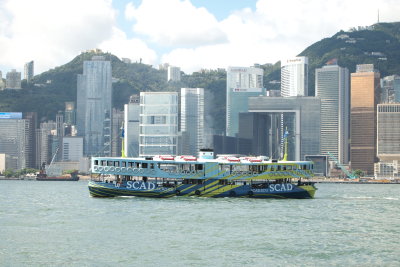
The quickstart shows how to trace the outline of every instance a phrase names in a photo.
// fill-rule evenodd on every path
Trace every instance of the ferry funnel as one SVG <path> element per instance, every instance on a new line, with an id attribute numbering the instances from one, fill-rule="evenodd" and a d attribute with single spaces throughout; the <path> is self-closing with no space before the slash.
<path id="1" fill-rule="evenodd" d="M 214 159 L 214 153 L 213 149 L 200 149 L 199 153 L 198 154 L 198 158 L 205 159 Z"/>

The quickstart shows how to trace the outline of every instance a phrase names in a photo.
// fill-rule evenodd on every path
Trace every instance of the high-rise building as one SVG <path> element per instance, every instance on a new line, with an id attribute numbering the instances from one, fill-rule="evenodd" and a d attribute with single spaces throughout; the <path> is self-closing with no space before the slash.
<path id="1" fill-rule="evenodd" d="M 309 96 L 308 87 L 308 57 L 294 57 L 296 58 L 282 59 L 281 62 L 281 97 L 298 96 Z"/>
<path id="2" fill-rule="evenodd" d="M 113 108 L 112 117 L 112 128 L 111 126 L 112 132 L 112 137 L 113 135 L 111 150 L 112 148 L 111 155 L 111 156 L 115 157 L 119 157 L 121 156 L 122 146 L 122 132 L 124 120 L 124 112 Z"/>
<path id="3" fill-rule="evenodd" d="M 351 74 L 351 144 L 350 151 L 351 169 L 359 169 L 363 171 L 368 175 L 372 175 L 374 172 L 374 164 L 376 161 L 376 157 L 377 127 L 377 105 L 379 102 L 380 91 L 379 93 L 380 75 L 374 68 L 372 64 L 364 64 L 362 65 L 357 65 L 357 72 Z"/>
<path id="4" fill-rule="evenodd" d="M 26 164 L 27 168 L 35 168 L 36 166 L 36 159 L 35 159 L 37 147 L 36 142 L 36 137 L 37 121 L 38 121 L 36 112 L 25 112 L 27 113 L 23 113 L 23 119 L 27 120 L 28 126 L 28 139 L 27 144 L 28 144 L 25 151 L 26 157 Z"/>
<path id="5" fill-rule="evenodd" d="M 400 103 L 400 77 L 398 76 L 396 76 L 393 82 L 394 98 L 394 102 L 399 103 Z"/>
<path id="6" fill-rule="evenodd" d="M 30 61 L 30 62 L 25 63 L 24 68 L 24 77 L 27 81 L 29 83 L 33 77 L 34 75 L 34 61 Z"/>
<path id="7" fill-rule="evenodd" d="M 29 143 L 31 131 L 29 124 L 30 124 L 29 120 L 22 118 L 22 113 L 14 112 L 6 113 L 2 112 L 0 115 L 0 153 L 8 155 L 10 159 L 10 163 L 8 167 L 17 170 L 27 168 L 29 159 L 28 158 L 31 144 Z"/>
<path id="8" fill-rule="evenodd" d="M 178 116 L 178 94 L 175 92 L 140 92 L 140 122 L 139 126 L 140 130 L 139 141 L 139 156 L 170 155 L 176 155 L 177 153 Z"/>
<path id="9" fill-rule="evenodd" d="M 65 162 L 79 162 L 83 157 L 83 138 L 81 137 L 73 136 L 75 137 L 69 136 L 68 137 L 64 137 L 62 142 L 62 161 Z"/>
<path id="10" fill-rule="evenodd" d="M 400 160 L 400 103 L 393 103 L 391 104 L 378 104 L 377 111 L 377 156 L 381 161 Z"/>
<path id="11" fill-rule="evenodd" d="M 36 143 L 37 147 L 36 154 L 36 168 L 41 168 L 45 165 L 49 164 L 53 156 L 53 152 L 57 150 L 52 147 L 54 138 L 53 138 L 56 134 L 56 122 L 52 121 L 44 122 L 40 123 L 40 128 L 36 130 Z"/>
<path id="12" fill-rule="evenodd" d="M 239 113 L 248 111 L 248 97 L 265 95 L 265 88 L 263 88 L 263 69 L 252 67 L 228 67 L 227 76 L 226 121 L 226 135 L 234 137 L 238 132 Z"/>
<path id="13" fill-rule="evenodd" d="M 84 61 L 83 66 L 83 74 L 78 74 L 77 89 L 77 125 L 78 135 L 84 137 L 84 153 L 86 156 L 99 155 L 109 156 L 111 152 L 111 131 L 112 85 L 111 62 L 105 60 L 104 56 L 93 56 L 92 61 Z"/>
<path id="14" fill-rule="evenodd" d="M 76 123 L 76 117 L 75 102 L 65 102 L 65 106 L 64 117 L 65 124 L 70 125 L 75 125 Z"/>
<path id="15" fill-rule="evenodd" d="M 140 99 L 139 95 L 131 95 L 129 103 L 124 105 L 124 152 L 127 157 L 135 157 L 139 156 L 139 130 L 140 108 Z"/>
<path id="16" fill-rule="evenodd" d="M 327 156 L 329 151 L 338 159 L 340 163 L 348 163 L 349 158 L 350 118 L 350 105 L 349 72 L 347 68 L 343 68 L 337 65 L 329 65 L 316 69 L 315 84 L 316 96 L 321 99 L 321 154 Z"/>
<path id="17" fill-rule="evenodd" d="M 21 72 L 18 72 L 14 69 L 12 70 L 6 74 L 6 89 L 21 89 Z"/>
<path id="18" fill-rule="evenodd" d="M 167 69 L 168 76 L 167 80 L 170 81 L 180 81 L 181 79 L 181 74 L 180 69 L 179 67 L 169 66 L 168 67 L 168 71 Z"/>
<path id="19" fill-rule="evenodd" d="M 270 156 L 271 158 L 278 159 L 283 156 L 282 146 L 281 146 L 285 132 L 288 132 L 287 138 L 288 142 L 288 160 L 304 160 L 306 155 L 320 155 L 320 116 L 321 100 L 316 97 L 266 97 L 249 97 L 249 112 L 248 116 L 242 116 L 243 120 L 240 121 L 240 125 L 239 138 L 246 138 L 252 140 L 253 154 Z"/>
<path id="20" fill-rule="evenodd" d="M 204 148 L 204 128 L 205 124 L 204 101 L 204 88 L 181 88 L 181 104 L 180 129 L 182 133 L 181 150 L 183 155 L 197 155 L 201 148 Z"/>

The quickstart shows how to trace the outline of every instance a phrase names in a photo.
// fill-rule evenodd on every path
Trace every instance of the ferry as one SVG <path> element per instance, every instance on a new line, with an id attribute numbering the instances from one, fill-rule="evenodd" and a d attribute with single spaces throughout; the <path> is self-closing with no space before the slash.
<path id="1" fill-rule="evenodd" d="M 180 156 L 164 155 L 139 158 L 113 157 L 95 157 L 91 158 L 92 177 L 88 184 L 90 195 L 94 197 L 110 197 L 127 196 L 165 198 L 179 196 L 218 197 L 267 198 L 295 198 L 300 199 L 313 198 L 317 189 L 312 182 L 306 180 L 313 176 L 313 163 L 309 161 L 286 161 L 270 160 L 263 156 L 253 157 L 241 157 L 230 155 L 223 155 L 215 158 L 212 150 L 205 149 L 200 151 L 198 157 L 192 156 Z"/>

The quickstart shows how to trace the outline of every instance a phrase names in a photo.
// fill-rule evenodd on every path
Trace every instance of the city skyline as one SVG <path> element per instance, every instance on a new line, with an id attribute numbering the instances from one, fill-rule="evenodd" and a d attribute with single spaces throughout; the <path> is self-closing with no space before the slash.
<path id="1" fill-rule="evenodd" d="M 211 1 L 193 0 L 189 1 L 171 0 L 160 1 L 152 0 L 126 0 L 120 1 L 92 0 L 83 2 L 61 0 L 56 3 L 43 0 L 33 2 L 22 0 L 5 0 L 0 7 L 0 19 L 5 22 L 0 29 L 0 69 L 4 74 L 11 69 L 23 70 L 23 64 L 31 60 L 35 60 L 35 73 L 39 74 L 73 58 L 77 54 L 88 49 L 99 48 L 112 53 L 121 58 L 129 58 L 133 61 L 154 65 L 166 63 L 181 67 L 184 72 L 188 73 L 204 68 L 225 68 L 230 65 L 250 66 L 254 63 L 274 63 L 284 56 L 296 56 L 307 46 L 318 40 L 332 35 L 341 30 L 347 30 L 352 27 L 372 25 L 378 21 L 378 8 L 381 22 L 397 21 L 400 7 L 389 0 L 379 0 L 372 3 L 338 0 L 325 3 L 314 0 L 304 3 L 274 2 L 267 0 L 227 1 L 222 4 Z M 247 49 L 248 53 L 239 53 Z M 289 3 L 292 8 L 287 10 Z"/>

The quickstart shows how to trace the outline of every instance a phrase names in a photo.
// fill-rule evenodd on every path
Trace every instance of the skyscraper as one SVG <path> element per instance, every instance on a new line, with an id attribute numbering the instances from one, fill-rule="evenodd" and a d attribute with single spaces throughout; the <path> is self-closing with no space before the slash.
<path id="1" fill-rule="evenodd" d="M 18 72 L 14 69 L 10 71 L 12 72 L 7 72 L 6 77 L 6 89 L 21 89 L 21 72 Z"/>
<path id="2" fill-rule="evenodd" d="M 34 75 L 34 61 L 30 61 L 30 62 L 25 63 L 24 68 L 24 77 L 27 81 L 29 83 L 33 77 Z"/>
<path id="3" fill-rule="evenodd" d="M 10 158 L 10 163 L 9 168 L 16 169 L 16 170 L 20 169 L 27 168 L 29 163 L 29 156 L 31 147 L 30 140 L 31 140 L 30 136 L 31 134 L 30 123 L 28 119 L 22 119 L 22 113 L 14 112 L 6 113 L 0 112 L 0 153 L 8 155 Z"/>
<path id="4" fill-rule="evenodd" d="M 75 102 L 65 102 L 65 112 L 64 110 L 65 118 L 65 123 L 68 125 L 75 125 L 76 123 L 76 117 Z"/>
<path id="5" fill-rule="evenodd" d="M 140 99 L 139 95 L 131 95 L 129 103 L 124 105 L 124 149 L 126 157 L 137 157 L 139 154 L 139 130 L 140 108 Z"/>
<path id="6" fill-rule="evenodd" d="M 328 151 L 338 159 L 340 163 L 348 163 L 349 159 L 350 115 L 350 105 L 349 72 L 347 68 L 343 68 L 337 65 L 328 65 L 316 70 L 315 82 L 316 90 L 316 96 L 321 99 L 321 155 L 328 155 Z"/>
<path id="7" fill-rule="evenodd" d="M 308 57 L 294 57 L 296 58 L 282 59 L 281 62 L 281 97 L 298 96 L 309 96 L 308 89 Z"/>
<path id="8" fill-rule="evenodd" d="M 176 155 L 177 153 L 178 116 L 178 94 L 175 92 L 140 92 L 140 122 L 139 126 L 140 130 L 139 143 L 139 156 L 170 155 Z"/>
<path id="9" fill-rule="evenodd" d="M 380 74 L 374 70 L 373 64 L 365 64 L 361 65 L 357 65 L 356 73 L 351 73 L 351 146 L 350 151 L 351 169 L 359 169 L 371 176 L 374 172 L 374 164 L 376 161 L 376 149 L 377 133 L 376 129 L 377 121 L 377 105 L 379 102 L 379 94 Z"/>
<path id="10" fill-rule="evenodd" d="M 78 74 L 77 89 L 77 121 L 78 135 L 84 137 L 84 153 L 86 156 L 99 155 L 110 155 L 111 151 L 111 127 L 112 87 L 111 62 L 105 60 L 104 56 L 94 56 L 91 61 L 84 61 L 83 68 L 83 74 Z"/>
<path id="11" fill-rule="evenodd" d="M 179 67 L 169 66 L 168 67 L 167 74 L 168 76 L 167 81 L 179 81 L 181 80 L 181 76 L 180 69 Z"/>
<path id="12" fill-rule="evenodd" d="M 182 155 L 196 155 L 204 145 L 204 122 L 205 118 L 204 113 L 204 88 L 181 88 L 181 117 L 180 121 L 181 125 L 180 129 L 182 133 L 182 144 L 180 144 L 182 148 Z"/>
<path id="13" fill-rule="evenodd" d="M 226 114 L 226 135 L 234 137 L 238 132 L 239 113 L 248 111 L 248 98 L 252 96 L 259 96 L 265 94 L 265 88 L 263 88 L 263 69 L 252 67 L 228 67 L 227 74 L 227 91 Z"/>

